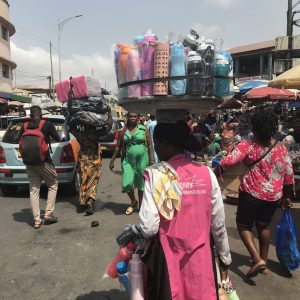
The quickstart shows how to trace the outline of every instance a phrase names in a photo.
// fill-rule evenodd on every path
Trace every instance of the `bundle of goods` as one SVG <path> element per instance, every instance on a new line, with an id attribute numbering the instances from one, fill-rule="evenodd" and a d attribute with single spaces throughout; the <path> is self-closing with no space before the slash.
<path id="1" fill-rule="evenodd" d="M 109 127 L 111 120 L 111 109 L 101 97 L 86 97 L 84 98 L 73 99 L 69 108 L 68 113 L 69 113 L 68 122 L 69 127 L 72 128 L 76 127 L 79 125 L 94 127 L 98 130 L 101 130 Z"/>
<path id="2" fill-rule="evenodd" d="M 78 76 L 80 77 L 76 77 L 72 78 L 73 90 L 73 97 L 76 98 L 94 97 L 101 96 L 101 89 L 99 81 L 97 79 L 90 77 L 82 76 Z M 55 88 L 58 100 L 62 102 L 66 102 L 68 99 L 68 97 L 70 89 L 70 82 L 71 81 L 67 80 L 66 81 L 60 82 L 55 85 Z"/>
<path id="3" fill-rule="evenodd" d="M 191 30 L 182 43 L 160 42 L 155 34 L 150 32 L 144 36 L 135 37 L 133 45 L 121 44 L 117 45 L 115 51 L 115 68 L 119 90 L 119 96 L 121 99 L 132 98 L 138 98 L 144 96 L 161 96 L 172 95 L 176 96 L 189 95 L 193 96 L 198 95 L 203 95 L 223 97 L 230 95 L 231 89 L 231 79 L 233 72 L 233 61 L 230 55 L 227 51 L 217 51 L 216 46 L 214 41 L 200 36 L 196 31 Z"/>
<path id="4" fill-rule="evenodd" d="M 101 95 L 101 88 L 98 80 L 90 77 L 80 76 L 71 79 L 57 84 L 56 89 L 57 95 L 60 101 L 64 102 L 68 99 L 68 106 L 66 118 L 67 118 L 70 129 L 78 128 L 78 126 L 85 127 L 91 127 L 100 132 L 101 131 L 105 132 L 109 130 L 112 121 L 111 114 L 111 109 L 104 100 Z"/>

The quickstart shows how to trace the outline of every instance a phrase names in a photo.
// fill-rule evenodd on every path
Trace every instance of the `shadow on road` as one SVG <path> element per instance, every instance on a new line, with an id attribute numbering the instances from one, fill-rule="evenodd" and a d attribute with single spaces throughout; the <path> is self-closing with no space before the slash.
<path id="1" fill-rule="evenodd" d="M 32 213 L 31 209 L 27 208 L 24 208 L 26 209 L 22 209 L 20 212 L 16 212 L 12 214 L 13 218 L 16 222 L 21 222 L 26 223 L 31 226 L 33 224 L 33 220 Z"/>
<path id="2" fill-rule="evenodd" d="M 128 300 L 129 298 L 125 292 L 120 292 L 119 290 L 113 289 L 114 290 L 106 291 L 98 291 L 100 292 L 93 291 L 88 294 L 78 296 L 76 299 L 77 300 Z"/>
<path id="3" fill-rule="evenodd" d="M 251 261 L 250 256 L 245 256 L 233 251 L 231 251 L 232 259 L 232 263 L 230 267 L 230 270 L 238 276 L 246 283 L 250 285 L 256 285 L 254 281 L 246 276 L 240 269 L 241 266 L 245 266 L 251 267 Z M 286 278 L 288 278 L 292 277 L 291 273 L 278 262 L 273 260 L 268 259 L 268 269 L 279 276 Z"/>
<path id="4" fill-rule="evenodd" d="M 124 215 L 127 208 L 128 208 L 129 204 L 120 203 L 110 202 L 102 202 L 101 204 L 101 208 L 109 209 L 110 210 L 116 215 Z"/>

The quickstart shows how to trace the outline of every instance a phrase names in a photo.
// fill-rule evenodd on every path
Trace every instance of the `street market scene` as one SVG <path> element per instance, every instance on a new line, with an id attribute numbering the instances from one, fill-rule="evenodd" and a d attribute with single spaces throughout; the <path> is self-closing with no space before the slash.
<path id="1" fill-rule="evenodd" d="M 300 299 L 300 18 L 300 0 L 262 1 L 208 0 L 177 3 L 169 1 L 102 3 L 94 1 L 37 1 L 0 0 L 0 199 L 2 206 L 0 213 L 0 299 L 48 300 L 237 300 Z"/>

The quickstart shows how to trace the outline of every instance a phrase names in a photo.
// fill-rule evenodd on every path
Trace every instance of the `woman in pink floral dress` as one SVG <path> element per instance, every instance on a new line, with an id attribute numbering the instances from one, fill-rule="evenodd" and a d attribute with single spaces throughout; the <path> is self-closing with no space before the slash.
<path id="1" fill-rule="evenodd" d="M 285 146 L 273 139 L 278 127 L 278 121 L 275 114 L 268 112 L 259 112 L 253 116 L 251 123 L 254 136 L 253 141 L 242 141 L 221 163 L 221 168 L 226 169 L 242 162 L 249 168 L 242 181 L 240 188 L 239 201 L 236 220 L 239 234 L 248 251 L 252 258 L 253 264 L 247 274 L 248 277 L 253 277 L 266 269 L 268 253 L 270 241 L 270 224 L 277 208 L 280 200 L 283 199 L 283 205 L 288 208 L 291 204 L 290 200 L 294 195 L 294 175 L 291 160 Z M 254 222 L 257 228 L 259 244 L 259 251 L 255 244 L 252 229 Z"/>

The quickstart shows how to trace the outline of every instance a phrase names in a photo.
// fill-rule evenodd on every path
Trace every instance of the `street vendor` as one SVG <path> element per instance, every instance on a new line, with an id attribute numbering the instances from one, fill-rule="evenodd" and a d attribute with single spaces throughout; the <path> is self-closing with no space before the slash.
<path id="1" fill-rule="evenodd" d="M 154 300 L 170 300 L 174 299 L 183 300 L 189 299 L 208 300 L 218 299 L 214 276 L 210 244 L 210 234 L 212 234 L 220 260 L 223 280 L 227 279 L 227 268 L 231 262 L 231 258 L 226 229 L 224 207 L 220 189 L 216 177 L 209 168 L 189 161 L 183 153 L 190 150 L 186 146 L 190 137 L 190 130 L 186 122 L 182 121 L 175 124 L 157 124 L 154 133 L 155 148 L 161 163 L 147 168 L 145 174 L 145 189 L 140 214 L 140 230 L 145 238 L 155 237 L 151 247 L 144 259 L 148 267 L 148 298 Z"/>

